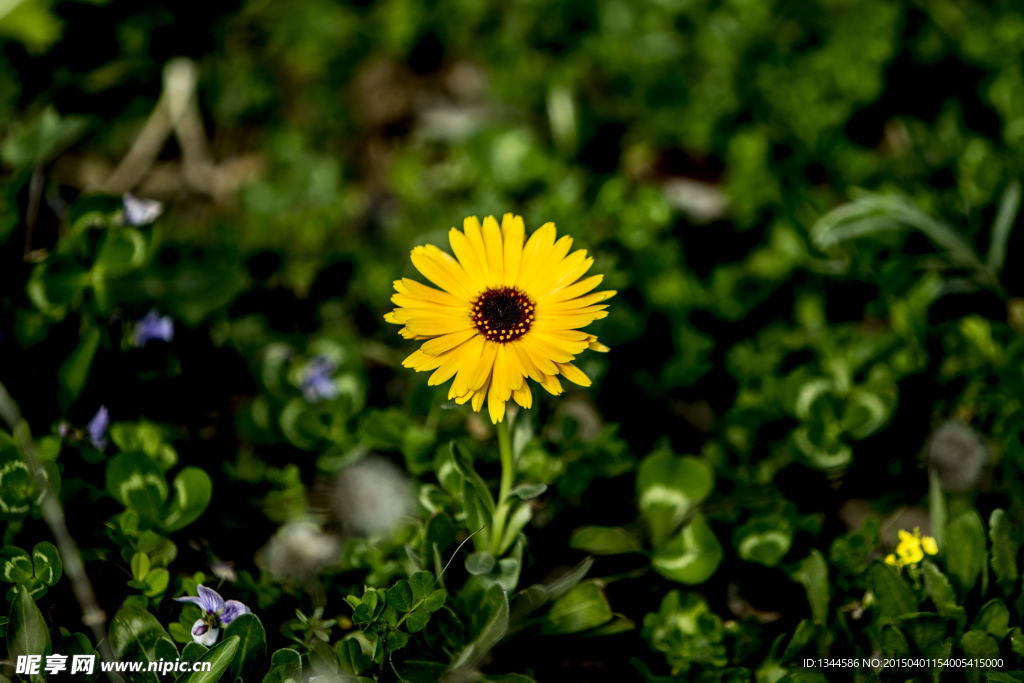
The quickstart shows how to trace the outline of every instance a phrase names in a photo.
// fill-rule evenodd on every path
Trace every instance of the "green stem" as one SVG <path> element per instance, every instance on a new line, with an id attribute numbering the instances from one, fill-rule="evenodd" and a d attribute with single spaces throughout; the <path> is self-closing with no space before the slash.
<path id="1" fill-rule="evenodd" d="M 495 555 L 500 554 L 501 544 L 510 505 L 508 499 L 512 488 L 514 473 L 514 466 L 510 432 L 507 419 L 499 422 L 496 426 L 499 448 L 501 471 L 499 494 L 492 526 L 490 542 L 492 551 Z"/>

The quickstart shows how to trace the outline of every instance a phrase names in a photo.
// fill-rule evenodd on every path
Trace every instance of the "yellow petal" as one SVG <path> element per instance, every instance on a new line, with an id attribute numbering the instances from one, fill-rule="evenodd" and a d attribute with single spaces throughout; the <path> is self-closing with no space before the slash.
<path id="1" fill-rule="evenodd" d="M 472 290 L 477 291 L 482 290 L 485 286 L 486 279 L 483 265 L 463 232 L 453 228 L 449 232 L 449 242 L 457 260 L 464 268 L 472 284 Z"/>
<path id="2" fill-rule="evenodd" d="M 434 386 L 439 385 L 447 381 L 453 377 L 458 369 L 461 356 L 457 351 L 452 351 L 439 357 L 443 359 L 441 364 L 428 379 L 428 386 Z"/>
<path id="3" fill-rule="evenodd" d="M 516 402 L 525 409 L 530 409 L 532 406 L 532 393 L 528 384 L 524 382 L 522 386 L 517 390 L 513 392 L 513 397 Z"/>
<path id="4" fill-rule="evenodd" d="M 474 393 L 471 402 L 472 409 L 476 412 L 480 411 L 487 396 L 489 387 L 485 384 L 482 388 Z"/>
<path id="5" fill-rule="evenodd" d="M 520 349 L 529 356 L 530 360 L 536 368 L 546 375 L 556 375 L 558 371 L 557 366 L 552 358 L 549 354 L 549 345 L 535 339 L 531 334 L 520 341 Z M 567 362 L 572 361 L 571 356 L 561 362 Z M 559 353 L 556 348 L 554 352 Z"/>
<path id="6" fill-rule="evenodd" d="M 563 393 L 563 389 L 557 377 L 553 375 L 549 375 L 545 377 L 545 381 L 540 385 L 551 394 L 556 395 Z"/>
<path id="7" fill-rule="evenodd" d="M 558 302 L 577 298 L 589 292 L 598 286 L 603 279 L 603 275 L 598 274 L 586 278 L 566 287 L 564 287 L 544 297 L 544 301 Z"/>
<path id="8" fill-rule="evenodd" d="M 403 366 L 415 369 L 417 371 L 435 370 L 441 363 L 443 359 L 439 356 L 431 356 L 418 349 L 403 360 Z"/>
<path id="9" fill-rule="evenodd" d="M 492 278 L 491 276 L 486 249 L 484 244 L 481 225 L 479 220 L 475 216 L 464 221 L 464 230 L 467 241 L 476 257 L 481 267 L 482 275 L 482 281 L 477 284 L 483 288 L 490 287 Z"/>
<path id="10" fill-rule="evenodd" d="M 462 344 L 478 334 L 475 329 L 469 329 L 443 335 L 427 341 L 421 347 L 424 352 L 428 354 L 435 355 L 443 353 L 452 349 Z"/>
<path id="11" fill-rule="evenodd" d="M 504 280 L 503 249 L 501 230 L 494 216 L 489 216 L 484 219 L 483 226 L 483 239 L 487 256 L 488 272 L 488 286 L 494 286 L 499 284 Z"/>
<path id="12" fill-rule="evenodd" d="M 585 373 L 577 367 L 570 363 L 558 365 L 561 375 L 570 381 L 578 385 L 585 387 L 591 386 L 591 381 Z"/>
<path id="13" fill-rule="evenodd" d="M 507 345 L 514 355 L 518 364 L 526 375 L 539 383 L 544 381 L 544 375 L 532 360 L 522 341 L 516 341 Z"/>
<path id="14" fill-rule="evenodd" d="M 491 381 L 490 394 L 495 396 L 499 400 L 503 402 L 509 399 L 512 390 L 507 356 L 508 352 L 503 343 L 498 345 L 491 377 Z"/>
<path id="15" fill-rule="evenodd" d="M 535 275 L 546 260 L 546 256 L 552 247 L 556 236 L 556 230 L 553 223 L 548 222 L 533 232 L 527 241 L 524 248 L 517 282 L 524 283 L 532 281 Z"/>
<path id="16" fill-rule="evenodd" d="M 427 245 L 414 248 L 411 253 L 411 259 L 417 270 L 439 287 L 458 297 L 470 300 L 474 295 L 469 277 L 463 267 L 450 255 L 431 245 Z"/>
<path id="17" fill-rule="evenodd" d="M 459 397 L 474 390 L 482 383 L 484 374 L 489 370 L 493 359 L 488 359 L 484 352 L 486 342 L 483 337 L 478 335 L 471 338 L 460 351 L 466 356 L 466 362 L 460 368 L 453 383 L 452 389 Z M 486 367 L 480 368 L 483 363 Z"/>
<path id="18" fill-rule="evenodd" d="M 462 307 L 467 303 L 450 293 L 442 290 L 431 287 L 410 278 L 404 278 L 394 283 L 396 291 L 414 298 L 444 306 Z"/>
<path id="19" fill-rule="evenodd" d="M 505 407 L 506 399 L 500 398 L 492 383 L 488 396 L 488 410 L 490 418 L 495 425 L 503 420 L 505 413 Z"/>
<path id="20" fill-rule="evenodd" d="M 503 284 L 507 286 L 516 284 L 519 272 L 523 249 L 525 228 L 523 219 L 510 213 L 506 213 L 503 218 L 502 224 L 504 259 L 504 275 Z"/>

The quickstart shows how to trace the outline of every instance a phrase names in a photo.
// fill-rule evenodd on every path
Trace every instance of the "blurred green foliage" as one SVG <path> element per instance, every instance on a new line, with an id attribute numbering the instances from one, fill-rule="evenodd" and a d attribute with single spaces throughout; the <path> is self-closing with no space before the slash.
<path id="1" fill-rule="evenodd" d="M 1024 656 L 1020 554 L 1024 467 L 1024 287 L 1019 213 L 1024 141 L 1024 8 L 1008 0 L 724 0 L 612 0 L 549 2 L 242 0 L 229 6 L 17 0 L 0 8 L 0 379 L 20 405 L 32 434 L 0 432 L 0 570 L 11 612 L 0 623 L 9 654 L 92 653 L 103 645 L 85 635 L 62 557 L 42 516 L 45 495 L 59 495 L 102 605 L 115 657 L 213 662 L 211 680 L 460 680 L 828 680 L 835 672 L 804 659 L 862 657 L 999 660 L 981 667 L 845 671 L 855 678 L 1017 680 Z M 531 229 L 550 219 L 588 249 L 618 297 L 597 331 L 613 352 L 582 361 L 595 387 L 540 403 L 513 423 L 516 478 L 501 533 L 493 533 L 498 456 L 492 428 L 399 366 L 410 349 L 382 323 L 395 278 L 413 274 L 407 250 L 443 237 L 464 216 L 521 212 Z M 204 582 L 244 601 L 254 613 L 229 624 L 212 648 L 189 641 L 199 608 L 170 601 Z M 940 553 L 899 571 L 882 562 L 900 529 L 917 527 L 938 539 Z M 139 343 L 139 321 L 152 310 L 174 319 L 173 340 Z M 135 222 L 127 192 L 164 202 L 163 214 Z M 89 423 L 102 404 L 111 414 L 109 433 L 96 440 Z"/>

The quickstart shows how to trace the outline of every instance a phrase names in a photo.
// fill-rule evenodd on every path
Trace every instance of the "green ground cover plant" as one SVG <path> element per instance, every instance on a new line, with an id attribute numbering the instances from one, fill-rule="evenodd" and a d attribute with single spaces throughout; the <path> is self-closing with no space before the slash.
<path id="1" fill-rule="evenodd" d="M 541 2 L 254 0 L 210 4 L 84 0 L 15 0 L 0 7 L 0 682 L 47 681 L 47 656 L 97 655 L 98 661 L 209 662 L 208 672 L 76 673 L 76 680 L 301 683 L 315 681 L 1024 681 L 1022 562 L 1024 479 L 1024 235 L 1020 228 L 1024 141 L 1024 8 L 1008 0 L 678 0 Z M 38 673 L 18 668 L 37 654 Z"/>

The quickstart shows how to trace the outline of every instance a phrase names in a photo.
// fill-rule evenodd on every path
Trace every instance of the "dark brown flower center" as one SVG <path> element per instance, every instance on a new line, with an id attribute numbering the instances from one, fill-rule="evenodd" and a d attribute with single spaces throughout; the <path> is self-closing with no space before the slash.
<path id="1" fill-rule="evenodd" d="M 489 288 L 473 299 L 471 316 L 477 330 L 488 340 L 503 343 L 520 339 L 530 328 L 535 318 L 535 303 L 524 293 L 516 287 Z"/>

